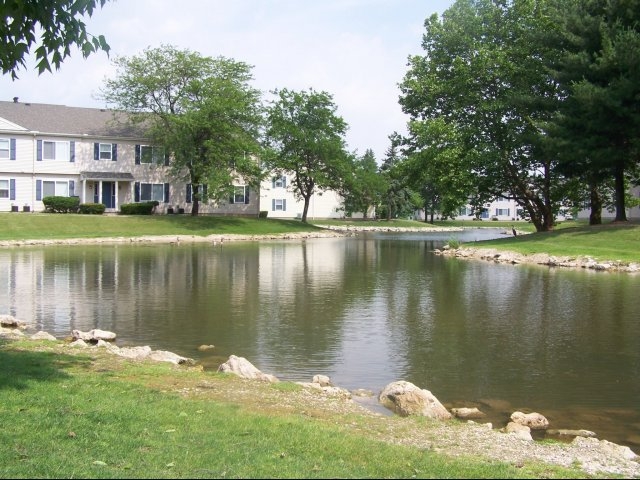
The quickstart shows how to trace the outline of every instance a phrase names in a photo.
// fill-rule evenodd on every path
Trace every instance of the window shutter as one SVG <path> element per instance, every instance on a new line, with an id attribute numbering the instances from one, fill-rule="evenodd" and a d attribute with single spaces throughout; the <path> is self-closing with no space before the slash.
<path id="1" fill-rule="evenodd" d="M 286 199 L 283 199 L 282 203 L 283 207 L 283 211 L 286 211 Z"/>
<path id="2" fill-rule="evenodd" d="M 286 188 L 287 184 L 286 186 L 286 176 L 282 176 L 282 182 L 283 188 Z"/>
<path id="3" fill-rule="evenodd" d="M 273 177 L 272 180 L 272 188 L 275 188 L 276 186 L 276 177 Z"/>
<path id="4" fill-rule="evenodd" d="M 37 201 L 41 201 L 42 199 L 42 181 L 40 180 L 36 180 L 36 199 Z"/>
<path id="5" fill-rule="evenodd" d="M 276 205 L 275 207 L 276 201 L 275 199 L 272 199 L 272 211 L 275 211 L 276 209 Z"/>
<path id="6" fill-rule="evenodd" d="M 202 187 L 202 193 L 203 199 L 206 199 L 207 197 L 208 186 L 207 184 L 203 184 Z"/>
<path id="7" fill-rule="evenodd" d="M 117 161 L 117 144 L 112 144 L 112 161 Z"/>
<path id="8" fill-rule="evenodd" d="M 192 187 L 190 183 L 186 185 L 186 203 L 191 203 L 192 201 Z"/>
<path id="9" fill-rule="evenodd" d="M 140 182 L 135 182 L 134 185 L 134 202 L 140 202 Z"/>
<path id="10" fill-rule="evenodd" d="M 42 140 L 38 140 L 37 143 L 37 161 L 42 161 Z"/>
<path id="11" fill-rule="evenodd" d="M 245 204 L 249 204 L 250 202 L 250 196 L 249 198 L 250 190 L 248 186 L 245 189 L 245 195 L 244 202 Z"/>
<path id="12" fill-rule="evenodd" d="M 74 180 L 70 180 L 69 183 L 69 195 L 70 197 L 74 197 L 75 195 L 75 182 Z"/>
<path id="13" fill-rule="evenodd" d="M 10 160 L 16 160 L 16 140 L 15 138 L 11 138 L 10 141 Z"/>
<path id="14" fill-rule="evenodd" d="M 170 190 L 169 183 L 164 183 L 164 203 L 169 203 L 169 198 Z"/>
<path id="15" fill-rule="evenodd" d="M 94 143 L 94 160 L 99 160 L 99 143 L 95 142 L 97 143 Z"/>
<path id="16" fill-rule="evenodd" d="M 141 154 L 141 146 L 138 144 L 136 144 L 135 147 L 135 164 L 137 165 L 141 164 L 141 158 L 140 160 Z"/>
<path id="17" fill-rule="evenodd" d="M 164 164 L 165 166 L 169 166 L 169 153 L 167 152 L 165 152 L 164 159 Z"/>
<path id="18" fill-rule="evenodd" d="M 70 162 L 75 162 L 75 141 L 70 141 Z"/>
<path id="19" fill-rule="evenodd" d="M 16 186 L 15 179 L 10 179 L 10 200 L 15 200 L 16 198 Z"/>

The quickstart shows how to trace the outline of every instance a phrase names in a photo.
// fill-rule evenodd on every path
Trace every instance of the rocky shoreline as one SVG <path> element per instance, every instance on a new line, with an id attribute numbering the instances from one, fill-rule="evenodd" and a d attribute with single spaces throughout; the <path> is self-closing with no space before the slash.
<path id="1" fill-rule="evenodd" d="M 490 423 L 477 423 L 484 415 L 476 408 L 453 408 L 448 412 L 432 393 L 404 381 L 391 382 L 376 398 L 379 402 L 401 417 L 426 416 L 435 421 L 412 431 L 394 431 L 399 423 L 388 421 L 388 417 L 367 408 L 354 399 L 361 395 L 375 396 L 370 392 L 350 391 L 333 385 L 328 377 L 316 374 L 310 382 L 296 382 L 304 388 L 301 393 L 285 392 L 281 395 L 302 395 L 305 403 L 336 413 L 363 415 L 377 419 L 386 433 L 383 441 L 408 445 L 454 456 L 476 456 L 521 465 L 531 460 L 567 467 L 578 467 L 588 475 L 621 475 L 627 478 L 640 478 L 640 458 L 628 447 L 595 438 L 595 433 L 582 430 L 568 430 L 565 434 L 575 438 L 569 443 L 542 444 L 533 440 L 531 430 L 549 428 L 548 420 L 538 413 L 514 412 L 507 427 L 495 430 Z M 95 329 L 88 332 L 72 331 L 69 339 L 60 340 L 46 332 L 24 333 L 30 329 L 29 324 L 7 315 L 0 315 L 0 338 L 54 342 L 66 349 L 97 349 L 134 361 L 162 361 L 180 365 L 195 365 L 194 360 L 164 351 L 154 351 L 149 347 L 119 347 L 115 345 L 116 333 Z M 279 381 L 275 376 L 261 372 L 246 359 L 232 355 L 217 371 L 231 373 L 249 381 L 272 383 Z M 453 416 L 461 422 L 451 424 Z M 250 394 L 246 388 L 238 394 Z M 279 402 L 287 402 L 286 398 L 278 398 Z"/>

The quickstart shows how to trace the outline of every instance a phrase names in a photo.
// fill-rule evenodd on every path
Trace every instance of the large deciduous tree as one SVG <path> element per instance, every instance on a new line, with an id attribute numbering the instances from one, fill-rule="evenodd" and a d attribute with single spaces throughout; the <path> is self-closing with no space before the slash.
<path id="1" fill-rule="evenodd" d="M 276 96 L 267 109 L 266 141 L 269 153 L 264 156 L 265 165 L 272 171 L 280 173 L 291 172 L 294 195 L 304 203 L 301 221 L 306 223 L 311 198 L 315 193 L 330 189 L 339 191 L 343 189 L 344 179 L 351 175 L 352 169 L 351 155 L 346 151 L 344 136 L 348 127 L 346 122 L 337 114 L 337 108 L 331 95 L 326 92 L 319 92 L 312 89 L 300 91 L 283 89 L 272 92 Z"/>
<path id="2" fill-rule="evenodd" d="M 91 16 L 97 7 L 103 7 L 108 0 L 12 0 L 0 2 L 0 37 L 2 44 L 0 51 L 0 62 L 3 74 L 9 73 L 13 79 L 18 79 L 17 72 L 21 67 L 25 67 L 25 58 L 37 44 L 35 51 L 36 66 L 40 74 L 51 69 L 52 64 L 57 70 L 65 58 L 71 55 L 71 47 L 78 47 L 85 58 L 99 50 L 109 52 L 110 48 L 102 34 L 96 36 L 86 31 L 86 26 L 82 18 L 86 15 Z M 36 38 L 37 33 L 41 38 Z"/>
<path id="3" fill-rule="evenodd" d="M 554 167 L 555 160 L 543 148 L 541 123 L 550 116 L 557 101 L 557 86 L 550 78 L 542 60 L 544 54 L 539 43 L 533 40 L 545 24 L 544 2 L 532 0 L 497 1 L 489 0 L 458 0 L 440 17 L 433 15 L 425 21 L 426 32 L 423 37 L 424 55 L 410 56 L 409 69 L 402 82 L 400 104 L 413 123 L 414 134 L 411 139 L 417 149 L 425 150 L 439 147 L 419 138 L 414 131 L 423 131 L 417 124 L 423 122 L 427 130 L 433 121 L 444 122 L 460 138 L 459 171 L 471 171 L 477 192 L 490 198 L 505 197 L 515 199 L 539 232 L 552 229 L 562 192 L 560 179 Z M 451 156 L 428 154 L 430 161 L 451 161 Z"/>
<path id="4" fill-rule="evenodd" d="M 207 199 L 220 200 L 233 195 L 233 182 L 240 179 L 249 185 L 258 186 L 261 179 L 261 170 L 256 159 L 260 152 L 260 129 L 263 121 L 260 92 L 250 86 L 252 68 L 245 63 L 222 57 L 210 58 L 189 50 L 180 50 L 172 46 L 164 45 L 158 48 L 145 50 L 141 55 L 117 58 L 114 62 L 118 69 L 115 78 L 106 81 L 100 95 L 106 102 L 132 114 L 130 120 L 144 124 L 152 141 L 171 153 L 171 170 L 175 178 L 189 182 L 192 186 L 193 205 L 192 215 L 198 215 L 200 202 Z"/>
<path id="5" fill-rule="evenodd" d="M 380 174 L 377 162 L 374 153 L 371 149 L 367 149 L 364 155 L 355 158 L 353 175 L 349 178 L 345 179 L 345 190 L 342 195 L 344 199 L 344 207 L 345 215 L 350 216 L 354 213 L 361 212 L 364 218 L 367 218 L 370 210 L 380 204 L 381 199 L 387 187 L 384 177 Z"/>

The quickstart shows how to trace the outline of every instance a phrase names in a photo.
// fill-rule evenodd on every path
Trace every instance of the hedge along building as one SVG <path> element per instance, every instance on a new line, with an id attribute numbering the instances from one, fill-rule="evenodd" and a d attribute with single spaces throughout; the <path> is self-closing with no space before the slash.
<path id="1" fill-rule="evenodd" d="M 44 211 L 42 199 L 48 195 L 78 197 L 81 203 L 100 203 L 105 205 L 107 212 L 118 212 L 122 204 L 155 200 L 159 202 L 156 213 L 177 212 L 190 213 L 194 188 L 189 184 L 170 176 L 169 158 L 160 150 L 149 144 L 142 131 L 117 120 L 119 115 L 126 115 L 112 110 L 72 107 L 50 104 L 22 103 L 15 97 L 12 102 L 0 101 L 0 211 Z M 260 196 L 239 180 L 234 186 L 234 195 L 225 202 L 201 202 L 200 214 L 258 215 L 260 208 Z"/>

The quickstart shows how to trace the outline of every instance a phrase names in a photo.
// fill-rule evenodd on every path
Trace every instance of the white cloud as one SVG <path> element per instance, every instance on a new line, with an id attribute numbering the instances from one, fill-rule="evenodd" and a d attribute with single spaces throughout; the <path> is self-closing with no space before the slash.
<path id="1" fill-rule="evenodd" d="M 380 162 L 388 146 L 388 135 L 395 131 L 404 132 L 406 121 L 398 103 L 398 84 L 406 72 L 407 56 L 420 53 L 424 19 L 434 13 L 442 13 L 454 0 L 312 0 L 112 0 L 85 22 L 91 34 L 104 34 L 112 49 L 111 56 L 129 56 L 141 53 L 145 48 L 168 44 L 190 49 L 207 56 L 224 56 L 253 65 L 255 86 L 265 92 L 279 88 L 324 90 L 333 95 L 339 113 L 350 126 L 347 136 L 348 147 L 362 155 L 367 148 L 372 148 Z M 0 89 L 8 102 L 16 95 L 22 101 L 86 107 L 104 107 L 95 97 L 106 77 L 113 75 L 114 69 L 106 55 L 99 52 L 84 60 L 79 51 L 73 51 L 58 70 L 38 76 L 32 63 L 19 73 L 20 80 L 14 82 L 6 75 L 0 79 Z"/>

